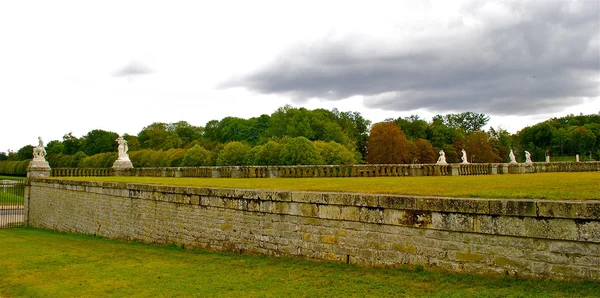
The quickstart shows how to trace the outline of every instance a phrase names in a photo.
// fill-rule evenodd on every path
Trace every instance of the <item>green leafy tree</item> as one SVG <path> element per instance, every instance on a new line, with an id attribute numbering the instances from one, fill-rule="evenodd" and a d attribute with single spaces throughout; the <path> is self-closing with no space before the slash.
<path id="1" fill-rule="evenodd" d="M 208 166 L 211 162 L 211 155 L 212 153 L 203 147 L 199 145 L 194 145 L 192 148 L 188 149 L 186 154 L 184 158 L 181 165 L 187 167 Z"/>
<path id="2" fill-rule="evenodd" d="M 77 137 L 73 136 L 72 132 L 68 132 L 70 133 L 64 135 L 63 138 L 63 142 L 62 142 L 64 150 L 62 153 L 68 155 L 73 155 L 80 151 L 81 146 L 81 142 Z"/>
<path id="3" fill-rule="evenodd" d="M 83 137 L 81 141 L 81 149 L 86 155 L 91 156 L 95 154 L 109 152 L 116 152 L 117 148 L 116 139 L 120 136 L 116 133 L 97 129 L 98 130 L 93 130 Z"/>
<path id="4" fill-rule="evenodd" d="M 283 146 L 280 152 L 280 160 L 283 165 L 313 165 L 321 163 L 320 156 L 316 148 L 313 143 L 305 137 L 297 137 L 295 138 L 290 138 L 282 141 Z"/>
<path id="5" fill-rule="evenodd" d="M 33 158 L 33 152 L 34 146 L 30 145 L 25 145 L 25 146 L 19 149 L 16 153 L 13 160 L 18 161 L 28 160 Z"/>
<path id="6" fill-rule="evenodd" d="M 462 113 L 448 114 L 444 116 L 437 115 L 436 117 L 442 119 L 443 123 L 447 126 L 461 129 L 468 134 L 472 132 L 481 130 L 489 121 L 489 117 L 482 113 L 466 112 Z"/>
<path id="7" fill-rule="evenodd" d="M 49 142 L 46 145 L 45 149 L 48 155 L 51 155 L 60 154 L 64 152 L 64 144 L 61 142 L 57 140 L 53 140 Z"/>
<path id="8" fill-rule="evenodd" d="M 580 126 L 573 129 L 571 133 L 571 140 L 570 144 L 572 148 L 571 151 L 577 154 L 585 155 L 588 152 L 593 150 L 596 143 L 596 137 L 593 132 L 583 126 Z"/>
<path id="9" fill-rule="evenodd" d="M 138 140 L 140 144 L 141 148 L 147 149 L 162 150 L 166 150 L 174 148 L 181 148 L 185 142 L 174 132 L 174 126 L 166 123 L 157 122 L 143 128 L 138 135 Z"/>
<path id="10" fill-rule="evenodd" d="M 129 150 L 130 151 L 136 151 L 141 149 L 138 138 L 137 136 L 126 134 L 124 134 L 123 137 L 127 142 Z"/>
<path id="11" fill-rule="evenodd" d="M 217 166 L 241 166 L 245 165 L 246 159 L 246 155 L 251 148 L 249 145 L 239 142 L 231 142 L 226 144 L 223 148 L 218 154 L 216 162 Z"/>
<path id="12" fill-rule="evenodd" d="M 355 164 L 357 163 L 356 154 L 351 151 L 346 147 L 340 144 L 333 141 L 327 142 L 319 141 L 315 141 L 314 145 L 317 149 L 318 152 L 321 157 L 320 159 L 324 164 L 331 165 L 340 165 Z"/>
<path id="13" fill-rule="evenodd" d="M 418 115 L 412 115 L 409 117 L 395 119 L 396 123 L 405 134 L 408 140 L 425 139 L 427 136 L 427 129 L 429 125 L 426 121 L 420 119 Z"/>

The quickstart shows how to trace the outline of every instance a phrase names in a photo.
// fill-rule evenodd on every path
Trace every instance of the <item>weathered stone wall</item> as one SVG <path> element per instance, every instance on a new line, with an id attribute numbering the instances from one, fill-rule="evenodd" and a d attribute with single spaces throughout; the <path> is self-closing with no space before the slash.
<path id="1" fill-rule="evenodd" d="M 44 178 L 30 179 L 26 199 L 26 223 L 32 227 L 154 243 L 174 243 L 206 249 L 329 260 L 364 265 L 392 265 L 407 264 L 433 266 L 455 271 L 482 274 L 505 274 L 539 278 L 600 280 L 600 201 L 565 201 L 470 199 L 282 191 L 266 191 L 162 186 L 118 183 L 66 181 Z"/>
<path id="2" fill-rule="evenodd" d="M 135 168 L 127 169 L 85 168 L 52 168 L 52 177 L 81 176 L 113 176 L 180 177 L 189 177 L 222 178 L 232 177 L 237 178 L 270 178 L 274 177 L 291 178 L 316 177 L 368 177 L 411 176 L 455 176 L 535 173 L 550 172 L 600 172 L 600 162 L 557 162 L 541 163 L 537 162 L 532 164 L 486 163 L 456 164 L 441 165 L 431 164 L 396 164 L 352 165 L 264 166 L 248 166 L 198 167 Z"/>

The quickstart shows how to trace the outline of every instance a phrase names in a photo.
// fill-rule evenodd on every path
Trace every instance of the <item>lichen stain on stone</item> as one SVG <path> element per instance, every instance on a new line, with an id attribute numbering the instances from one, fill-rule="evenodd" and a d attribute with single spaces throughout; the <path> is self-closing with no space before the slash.
<path id="1" fill-rule="evenodd" d="M 419 227 L 427 227 L 431 225 L 432 221 L 431 212 L 420 211 L 410 210 L 405 210 L 404 215 L 402 219 L 400 219 L 400 223 L 403 225 Z"/>

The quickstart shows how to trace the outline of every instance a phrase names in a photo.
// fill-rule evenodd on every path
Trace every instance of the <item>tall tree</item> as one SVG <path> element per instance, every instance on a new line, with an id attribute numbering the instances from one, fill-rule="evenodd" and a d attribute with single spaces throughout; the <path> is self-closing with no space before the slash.
<path id="1" fill-rule="evenodd" d="M 82 138 L 82 144 L 81 148 L 84 153 L 89 156 L 100 153 L 111 152 L 117 152 L 117 145 L 115 141 L 118 137 L 117 133 L 97 129 L 91 131 L 86 135 Z"/>
<path id="2" fill-rule="evenodd" d="M 392 164 L 409 163 L 408 141 L 400 128 L 394 122 L 381 122 L 373 125 L 370 132 L 369 141 L 367 145 L 367 162 L 373 164 Z"/>
<path id="3" fill-rule="evenodd" d="M 73 136 L 72 132 L 68 132 L 70 133 L 64 135 L 62 144 L 63 142 L 64 149 L 63 154 L 70 155 L 72 155 L 80 151 L 81 146 L 81 142 L 77 137 Z"/>
<path id="4" fill-rule="evenodd" d="M 489 121 L 489 117 L 482 113 L 466 112 L 460 113 L 448 114 L 444 116 L 437 115 L 436 117 L 441 117 L 444 124 L 450 127 L 459 128 L 468 134 L 472 132 L 481 130 Z"/>

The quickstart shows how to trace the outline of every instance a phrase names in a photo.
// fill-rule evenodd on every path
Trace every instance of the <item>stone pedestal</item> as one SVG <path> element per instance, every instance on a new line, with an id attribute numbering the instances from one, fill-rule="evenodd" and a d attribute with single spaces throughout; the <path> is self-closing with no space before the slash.
<path id="1" fill-rule="evenodd" d="M 43 158 L 34 158 L 29 164 L 28 168 L 27 169 L 27 178 L 46 177 L 50 177 L 51 173 L 51 169 L 48 162 Z"/>
<path id="2" fill-rule="evenodd" d="M 233 178 L 244 178 L 244 173 L 241 169 L 236 167 L 237 168 L 232 169 L 231 176 Z"/>
<path id="3" fill-rule="evenodd" d="M 453 176 L 459 176 L 459 165 L 455 164 L 452 164 L 450 170 L 450 175 Z"/>
<path id="4" fill-rule="evenodd" d="M 133 166 L 130 160 L 116 160 L 113 164 L 112 168 L 115 169 L 128 169 L 133 168 Z"/>
<path id="5" fill-rule="evenodd" d="M 130 160 L 118 159 L 113 163 L 112 170 L 113 168 L 113 174 L 116 176 L 129 176 L 130 171 L 128 170 L 133 168 L 133 166 Z"/>

